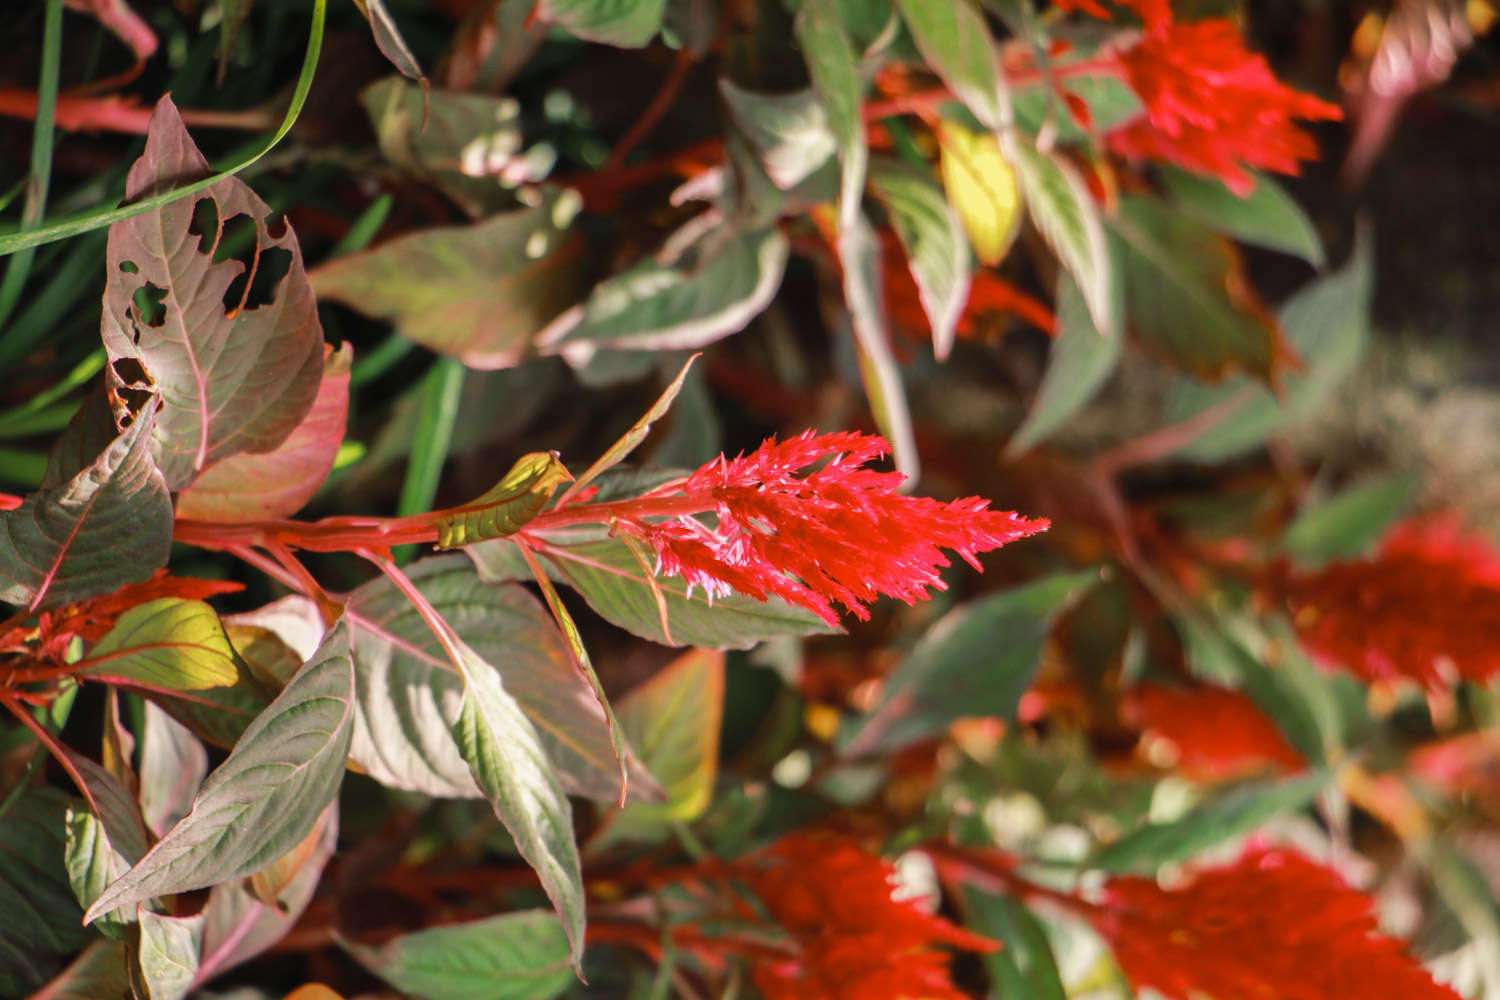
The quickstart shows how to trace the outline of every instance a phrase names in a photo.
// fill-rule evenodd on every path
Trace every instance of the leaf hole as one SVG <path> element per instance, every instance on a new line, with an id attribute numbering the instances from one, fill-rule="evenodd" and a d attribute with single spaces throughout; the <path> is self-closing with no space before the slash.
<path id="1" fill-rule="evenodd" d="M 138 359 L 126 357 L 114 360 L 111 364 L 112 371 L 125 388 L 133 390 L 139 389 L 143 391 L 145 387 L 150 387 L 151 379 Z"/>
<path id="2" fill-rule="evenodd" d="M 207 255 L 214 254 L 220 237 L 217 203 L 211 198 L 205 197 L 196 201 L 188 229 L 188 235 L 197 236 L 199 240 L 198 249 L 201 254 Z"/>
<path id="3" fill-rule="evenodd" d="M 270 240 L 275 241 L 283 239 L 289 232 L 285 214 L 277 212 L 268 216 L 266 220 L 266 233 Z"/>
<path id="4" fill-rule="evenodd" d="M 139 273 L 139 268 L 133 261 L 123 260 L 118 265 L 121 272 L 127 274 L 134 275 Z"/>
<path id="5" fill-rule="evenodd" d="M 148 281 L 137 288 L 132 297 L 132 312 L 137 324 L 155 328 L 161 327 L 166 320 L 165 289 Z"/>
<path id="6" fill-rule="evenodd" d="M 270 247 L 261 252 L 253 268 L 238 275 L 226 290 L 223 301 L 226 315 L 232 316 L 241 311 L 249 311 L 274 302 L 282 281 L 290 271 L 293 257 L 291 251 L 278 247 Z"/>

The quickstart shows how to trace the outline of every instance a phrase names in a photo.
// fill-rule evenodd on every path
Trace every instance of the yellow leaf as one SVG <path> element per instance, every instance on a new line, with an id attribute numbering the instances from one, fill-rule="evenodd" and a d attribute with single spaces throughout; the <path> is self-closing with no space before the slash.
<path id="1" fill-rule="evenodd" d="M 537 452 L 522 456 L 496 486 L 464 506 L 443 511 L 437 521 L 439 548 L 452 548 L 492 538 L 508 536 L 523 527 L 539 513 L 559 483 L 573 479 L 555 452 Z"/>
<path id="2" fill-rule="evenodd" d="M 938 135 L 941 148 L 940 173 L 947 196 L 961 221 L 977 256 L 986 265 L 996 264 L 1005 257 L 1018 231 L 1022 208 L 1021 195 L 1014 172 L 1002 156 L 996 136 L 986 133 L 976 133 L 957 123 L 944 120 L 939 123 Z"/>

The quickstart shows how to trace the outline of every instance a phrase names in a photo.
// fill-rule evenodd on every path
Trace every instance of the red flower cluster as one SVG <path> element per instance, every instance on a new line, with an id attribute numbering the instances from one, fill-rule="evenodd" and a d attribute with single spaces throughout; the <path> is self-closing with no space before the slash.
<path id="1" fill-rule="evenodd" d="M 1137 877 L 1116 878 L 1107 884 L 1104 905 L 1090 913 L 1091 922 L 1110 943 L 1120 967 L 1138 988 L 1149 986 L 1172 1000 L 1211 995 L 1216 1000 L 1347 1000 L 1354 997 L 1364 1000 L 1459 1000 L 1450 988 L 1437 984 L 1398 940 L 1378 934 L 1370 898 L 1347 887 L 1338 874 L 1286 850 L 1254 850 L 1229 867 L 1199 873 L 1191 883 L 1175 889 L 1163 889 L 1153 880 Z"/>
<path id="2" fill-rule="evenodd" d="M 667 521 L 649 522 L 651 504 L 640 504 L 638 516 L 618 516 L 616 526 L 648 542 L 656 551 L 659 573 L 680 576 L 712 597 L 736 591 L 763 600 L 772 594 L 811 610 L 833 625 L 839 620 L 834 601 L 864 620 L 869 616 L 864 606 L 884 594 L 912 602 L 925 597 L 929 587 L 944 588 L 937 570 L 950 564 L 940 548 L 952 548 L 977 569 L 976 554 L 1046 529 L 1047 521 L 989 509 L 988 500 L 967 498 L 946 503 L 897 493 L 903 475 L 864 468 L 890 450 L 883 438 L 850 432 L 815 435 L 810 431 L 784 442 L 769 440 L 753 453 L 730 460 L 719 459 L 695 472 L 682 487 L 688 507 L 699 507 L 716 515 L 713 527 L 691 514 L 677 514 Z"/>
<path id="3" fill-rule="evenodd" d="M 1346 668 L 1368 682 L 1412 679 L 1435 691 L 1446 689 L 1461 676 L 1484 682 L 1500 673 L 1500 648 L 1493 639 L 1500 631 L 1500 555 L 1482 541 L 1465 536 L 1453 519 L 1405 522 L 1390 531 L 1377 557 L 1365 561 L 1333 563 L 1314 573 L 1292 576 L 1279 585 L 1303 645 L 1321 662 Z"/>
<path id="4" fill-rule="evenodd" d="M 1215 687 L 1177 688 L 1154 684 L 1135 687 L 1123 698 L 1124 719 L 1142 731 L 1144 738 L 1168 742 L 1177 756 L 1176 769 L 1190 778 L 1207 781 L 1224 781 L 1268 768 L 1295 771 L 1305 767 L 1305 762 L 1261 709 L 1241 692 Z"/>
<path id="5" fill-rule="evenodd" d="M 952 986 L 941 944 L 983 952 L 996 950 L 995 942 L 962 929 L 937 916 L 927 914 L 913 902 L 892 899 L 892 870 L 885 862 L 845 840 L 799 832 L 783 838 L 764 851 L 735 865 L 732 873 L 750 889 L 774 919 L 796 941 L 797 953 L 784 960 L 761 959 L 752 966 L 751 978 L 766 1000 L 963 1000 L 965 995 Z"/>

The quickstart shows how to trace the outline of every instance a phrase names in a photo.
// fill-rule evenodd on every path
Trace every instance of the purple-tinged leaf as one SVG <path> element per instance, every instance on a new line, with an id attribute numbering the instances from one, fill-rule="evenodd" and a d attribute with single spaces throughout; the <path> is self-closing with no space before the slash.
<path id="1" fill-rule="evenodd" d="M 170 495 L 149 451 L 154 419 L 148 406 L 95 460 L 65 482 L 29 495 L 20 507 L 0 513 L 0 600 L 35 610 L 71 602 L 112 591 L 125 584 L 145 581 L 167 562 L 173 519 Z"/>
<path id="2" fill-rule="evenodd" d="M 29 1000 L 96 1000 L 127 996 L 130 991 L 125 942 L 97 939 L 86 947 L 68 967 L 44 987 L 31 995 Z"/>
<path id="3" fill-rule="evenodd" d="M 311 499 L 331 471 L 345 432 L 352 351 L 346 343 L 336 352 L 327 349 L 322 380 L 313 405 L 301 422 L 275 450 L 261 454 L 241 453 L 210 465 L 192 486 L 178 494 L 177 517 L 224 523 L 282 518 L 292 515 Z"/>
<path id="4" fill-rule="evenodd" d="M 322 333 L 297 241 L 288 223 L 271 224 L 271 209 L 241 180 L 229 177 L 197 194 L 111 226 L 101 332 L 109 356 L 111 388 L 151 390 L 163 399 L 155 430 L 154 454 L 171 490 L 188 487 L 209 464 L 242 452 L 262 453 L 275 449 L 305 417 L 318 391 L 322 355 Z M 128 199 L 148 197 L 211 174 L 209 165 L 192 142 L 170 97 L 163 97 L 151 119 L 145 152 L 132 168 L 125 187 Z M 225 230 L 243 225 L 254 229 L 254 252 L 249 266 L 225 256 Z"/>
<path id="5" fill-rule="evenodd" d="M 354 675 L 349 649 L 349 628 L 342 622 L 330 630 L 317 655 L 301 669 L 279 696 L 250 724 L 226 760 L 205 780 L 188 815 L 171 829 L 129 873 L 109 887 L 86 913 L 86 921 L 157 896 L 206 887 L 257 872 L 298 844 L 312 830 L 325 806 L 335 797 L 342 779 L 353 729 Z"/>
<path id="6" fill-rule="evenodd" d="M 156 836 L 161 836 L 187 814 L 197 790 L 208 770 L 207 754 L 202 743 L 188 730 L 152 701 L 144 704 L 144 726 L 140 738 L 140 804 L 145 823 Z"/>
<path id="7" fill-rule="evenodd" d="M 660 29 L 666 6 L 666 0 L 555 0 L 542 0 L 536 9 L 538 18 L 543 22 L 558 25 L 579 38 L 621 48 L 639 48 L 647 45 Z"/>
<path id="8" fill-rule="evenodd" d="M 380 51 L 402 75 L 422 83 L 425 89 L 427 81 L 416 58 L 400 33 L 395 21 L 386 8 L 383 0 L 354 0 L 369 23 L 373 38 Z"/>

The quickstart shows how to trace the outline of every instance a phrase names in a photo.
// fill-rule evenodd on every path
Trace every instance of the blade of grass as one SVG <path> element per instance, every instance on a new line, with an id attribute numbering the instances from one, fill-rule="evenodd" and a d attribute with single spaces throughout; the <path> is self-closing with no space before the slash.
<path id="1" fill-rule="evenodd" d="M 17 363 L 49 336 L 57 336 L 62 324 L 79 302 L 92 293 L 95 297 L 95 313 L 104 275 L 101 265 L 106 240 L 105 233 L 96 233 L 74 244 L 41 288 L 32 292 L 26 305 L 0 338 L 0 371 Z"/>
<path id="2" fill-rule="evenodd" d="M 35 230 L 14 232 L 0 235 L 0 257 L 108 226 L 189 196 L 239 172 L 262 158 L 284 138 L 297 120 L 306 101 L 317 65 L 323 39 L 327 0 L 314 0 L 313 20 L 305 56 L 289 108 L 281 124 L 268 142 L 252 155 L 215 175 L 124 207 L 91 212 L 79 218 L 63 220 Z"/>
<path id="3" fill-rule="evenodd" d="M 35 421 L 35 414 L 47 409 L 90 380 L 103 366 L 106 356 L 104 350 L 100 348 L 90 353 L 57 383 L 11 410 L 0 415 L 0 436 L 22 436 L 17 427 L 31 427 Z"/>
<path id="4" fill-rule="evenodd" d="M 354 362 L 351 373 L 350 388 L 357 388 L 378 378 L 413 351 L 416 345 L 398 332 L 393 332 L 371 351 Z"/>
<path id="5" fill-rule="evenodd" d="M 331 252 L 333 258 L 361 251 L 371 243 L 388 218 L 394 204 L 394 197 L 389 193 L 383 193 L 378 197 L 363 211 L 333 248 Z"/>
<path id="6" fill-rule="evenodd" d="M 30 164 L 20 226 L 23 231 L 36 229 L 44 214 L 50 182 L 54 135 L 54 122 L 59 80 L 62 33 L 62 0 L 46 0 L 41 60 Z M 35 256 L 34 248 L 29 248 L 11 258 L 0 286 L 0 329 L 4 326 L 19 301 Z"/>
<path id="7" fill-rule="evenodd" d="M 456 359 L 441 356 L 423 379 L 420 405 L 404 482 L 398 501 L 397 516 L 403 517 L 424 513 L 431 510 L 451 443 L 466 373 L 465 366 Z M 404 565 L 415 552 L 417 546 L 402 546 L 395 551 L 397 565 Z"/>

